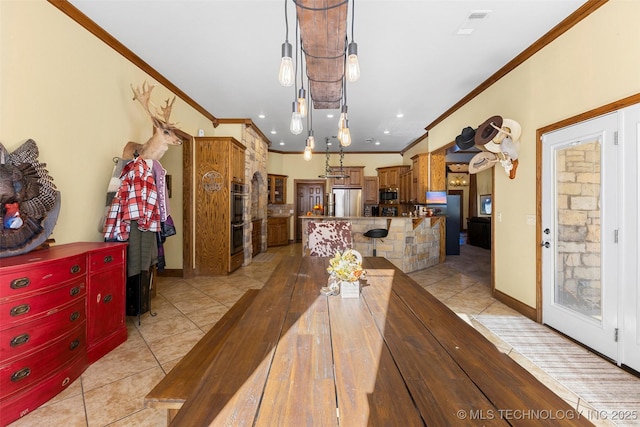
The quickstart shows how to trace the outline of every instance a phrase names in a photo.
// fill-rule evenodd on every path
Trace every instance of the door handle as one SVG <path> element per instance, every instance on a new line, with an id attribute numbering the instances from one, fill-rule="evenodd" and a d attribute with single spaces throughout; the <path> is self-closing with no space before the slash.
<path id="1" fill-rule="evenodd" d="M 545 228 L 543 232 L 548 235 L 550 234 L 550 230 L 549 228 Z"/>
<path id="2" fill-rule="evenodd" d="M 542 242 L 540 245 L 546 248 L 550 248 L 550 246 L 551 246 L 549 242 Z"/>

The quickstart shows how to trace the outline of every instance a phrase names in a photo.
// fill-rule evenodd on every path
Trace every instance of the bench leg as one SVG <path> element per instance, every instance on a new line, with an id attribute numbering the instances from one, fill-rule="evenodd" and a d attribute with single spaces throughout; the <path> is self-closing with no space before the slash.
<path id="1" fill-rule="evenodd" d="M 180 409 L 167 409 L 167 426 L 169 426 L 174 418 L 175 418 L 179 410 Z"/>

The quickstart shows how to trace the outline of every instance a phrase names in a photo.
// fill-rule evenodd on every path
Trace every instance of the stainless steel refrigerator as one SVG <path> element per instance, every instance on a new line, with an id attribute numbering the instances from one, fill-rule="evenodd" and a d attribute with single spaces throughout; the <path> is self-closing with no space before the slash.
<path id="1" fill-rule="evenodd" d="M 335 217 L 362 216 L 363 205 L 362 204 L 362 189 L 333 189 L 333 194 L 335 198 Z"/>

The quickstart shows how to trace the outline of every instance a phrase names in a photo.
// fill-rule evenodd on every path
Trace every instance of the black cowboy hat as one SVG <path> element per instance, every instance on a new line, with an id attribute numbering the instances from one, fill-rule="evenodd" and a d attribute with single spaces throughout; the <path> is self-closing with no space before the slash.
<path id="1" fill-rule="evenodd" d="M 473 128 L 469 127 L 465 127 L 462 131 L 460 135 L 455 138 L 455 143 L 459 149 L 464 150 L 471 148 L 475 145 L 474 138 L 476 132 Z"/>

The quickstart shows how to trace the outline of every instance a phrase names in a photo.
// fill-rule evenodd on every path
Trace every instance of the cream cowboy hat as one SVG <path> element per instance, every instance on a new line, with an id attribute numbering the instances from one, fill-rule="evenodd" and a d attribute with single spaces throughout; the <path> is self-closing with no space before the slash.
<path id="1" fill-rule="evenodd" d="M 490 168 L 494 166 L 498 162 L 498 158 L 494 153 L 488 152 L 480 152 L 473 157 L 469 163 L 469 173 L 474 174 Z"/>
<path id="2" fill-rule="evenodd" d="M 495 153 L 500 153 L 505 151 L 501 144 L 506 138 L 510 138 L 512 144 L 519 148 L 519 141 L 521 134 L 521 126 L 516 120 L 505 118 L 500 129 L 497 129 L 498 131 L 495 137 L 490 141 L 484 144 L 484 148 L 488 151 Z"/>

